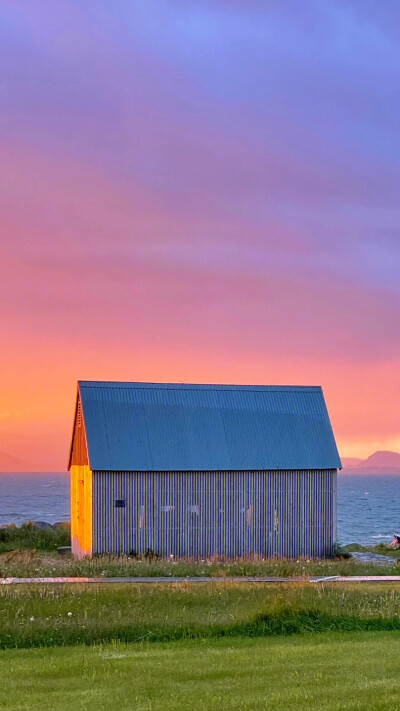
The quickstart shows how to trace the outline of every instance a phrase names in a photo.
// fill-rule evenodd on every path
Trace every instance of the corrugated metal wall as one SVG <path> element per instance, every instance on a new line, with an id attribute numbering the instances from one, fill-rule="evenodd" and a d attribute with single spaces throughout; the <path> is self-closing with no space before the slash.
<path id="1" fill-rule="evenodd" d="M 204 558 L 211 555 L 234 557 L 248 555 L 296 557 L 300 556 L 321 557 L 332 555 L 336 536 L 336 470 L 293 471 L 203 472 L 93 472 L 93 553 L 128 553 L 134 551 L 142 553 L 149 549 L 162 556 L 189 556 Z"/>

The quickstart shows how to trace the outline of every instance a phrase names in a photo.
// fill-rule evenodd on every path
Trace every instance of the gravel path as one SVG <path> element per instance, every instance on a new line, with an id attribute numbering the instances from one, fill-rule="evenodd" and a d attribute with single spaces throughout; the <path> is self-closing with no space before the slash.
<path id="1" fill-rule="evenodd" d="M 400 575 L 383 575 L 381 576 L 317 576 L 308 578 L 296 577 L 254 577 L 248 576 L 228 577 L 116 577 L 112 578 L 100 577 L 96 578 L 80 577 L 44 577 L 20 578 L 14 577 L 0 578 L 0 585 L 31 584 L 112 584 L 118 583 L 129 584 L 140 584 L 197 583 L 238 583 L 285 584 L 304 582 L 309 582 L 310 584 L 331 582 L 350 583 L 367 582 L 365 583 L 393 582 L 400 583 Z"/>

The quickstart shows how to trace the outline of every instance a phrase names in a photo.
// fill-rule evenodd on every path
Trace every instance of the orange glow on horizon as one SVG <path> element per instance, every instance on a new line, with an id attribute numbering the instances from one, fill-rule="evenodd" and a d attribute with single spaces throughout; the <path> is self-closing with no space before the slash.
<path id="1" fill-rule="evenodd" d="M 225 352 L 206 353 L 181 351 L 179 355 L 148 346 L 143 353 L 121 354 L 113 344 L 94 352 L 77 350 L 61 351 L 55 346 L 47 351 L 47 358 L 37 362 L 33 371 L 30 357 L 24 352 L 15 352 L 13 360 L 14 366 L 12 378 L 4 367 L 0 366 L 0 377 L 6 385 L 2 392 L 0 404 L 1 450 L 26 461 L 34 470 L 65 471 L 72 427 L 77 379 L 158 381 L 163 382 L 198 382 L 270 384 L 322 384 L 334 431 L 341 456 L 357 456 L 364 459 L 377 449 L 400 451 L 400 437 L 396 436 L 392 413 L 388 406 L 394 385 L 400 384 L 398 369 L 389 365 L 384 368 L 385 379 L 376 379 L 377 369 L 374 365 L 322 362 L 315 364 L 305 360 L 294 363 L 263 359 L 234 357 Z M 372 418 L 369 401 L 374 403 Z"/>

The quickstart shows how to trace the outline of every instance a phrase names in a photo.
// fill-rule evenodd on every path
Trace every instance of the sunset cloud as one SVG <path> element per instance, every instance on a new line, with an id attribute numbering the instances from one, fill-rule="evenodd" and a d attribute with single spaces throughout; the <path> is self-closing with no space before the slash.
<path id="1" fill-rule="evenodd" d="M 399 424 L 400 285 L 400 130 L 398 93 L 399 31 L 392 18 L 399 14 L 397 3 L 319 2 L 240 2 L 115 2 L 85 3 L 16 0 L 3 3 L 0 12 L 2 107 L 0 114 L 0 345 L 1 411 L 11 415 L 0 422 L 1 450 L 48 468 L 65 468 L 76 378 L 277 383 L 322 383 L 342 454 L 366 456 L 375 448 L 400 447 Z"/>

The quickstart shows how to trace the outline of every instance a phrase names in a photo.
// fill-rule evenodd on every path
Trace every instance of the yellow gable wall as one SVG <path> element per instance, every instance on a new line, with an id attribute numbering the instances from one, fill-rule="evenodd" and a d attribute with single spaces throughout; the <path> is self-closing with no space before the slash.
<path id="1" fill-rule="evenodd" d="M 88 465 L 77 465 L 73 464 L 70 469 L 71 521 L 71 541 L 72 553 L 80 558 L 92 555 L 92 472 Z"/>

